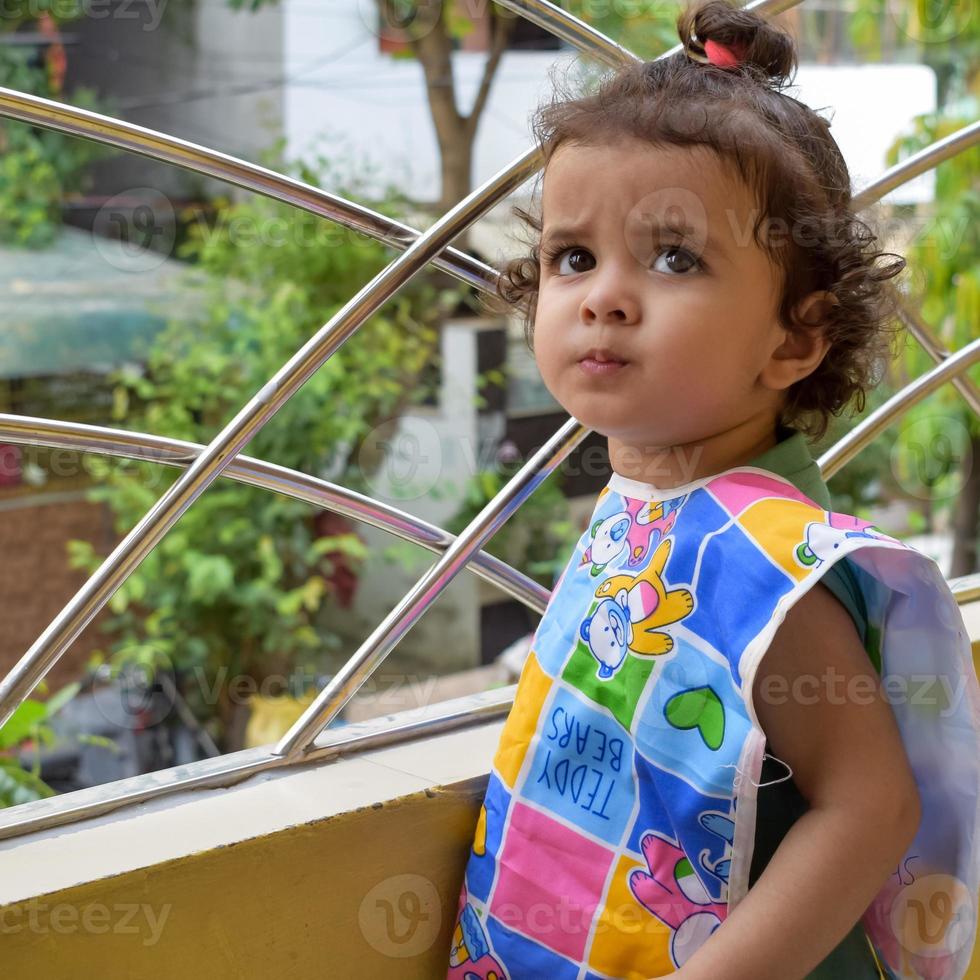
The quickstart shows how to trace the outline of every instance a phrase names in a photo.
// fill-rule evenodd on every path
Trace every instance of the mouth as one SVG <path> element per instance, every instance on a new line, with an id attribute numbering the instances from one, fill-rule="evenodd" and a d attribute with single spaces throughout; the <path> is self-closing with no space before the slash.
<path id="1" fill-rule="evenodd" d="M 578 363 L 584 373 L 594 376 L 602 376 L 616 374 L 627 366 L 629 362 L 610 350 L 602 348 L 593 348 L 588 351 L 585 356 L 580 359 Z"/>

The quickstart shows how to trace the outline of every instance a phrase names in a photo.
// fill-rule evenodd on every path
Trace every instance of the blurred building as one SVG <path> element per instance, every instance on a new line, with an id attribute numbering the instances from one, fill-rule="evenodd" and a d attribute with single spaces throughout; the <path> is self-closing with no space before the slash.
<path id="1" fill-rule="evenodd" d="M 171 316 L 192 315 L 195 309 L 194 274 L 183 264 L 138 250 L 135 254 L 125 243 L 96 238 L 75 228 L 66 228 L 52 246 L 42 250 L 0 248 L 0 413 L 112 425 L 113 369 L 141 361 L 149 343 Z M 85 499 L 91 482 L 78 452 L 3 444 L 0 437 L 0 597 L 4 627 L 0 634 L 0 676 L 7 672 L 83 583 L 86 576 L 68 567 L 67 541 L 85 539 L 105 554 L 118 540 L 108 510 Z M 88 628 L 48 676 L 54 688 L 78 675 L 87 653 L 101 644 L 100 618 Z"/>

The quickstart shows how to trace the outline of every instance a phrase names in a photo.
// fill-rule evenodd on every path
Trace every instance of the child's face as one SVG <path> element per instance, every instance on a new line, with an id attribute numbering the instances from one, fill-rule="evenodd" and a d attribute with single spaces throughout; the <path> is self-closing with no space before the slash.
<path id="1" fill-rule="evenodd" d="M 550 160 L 544 178 L 540 281 L 534 331 L 535 357 L 544 382 L 564 408 L 587 427 L 639 448 L 683 445 L 711 438 L 734 426 L 776 416 L 784 395 L 771 357 L 787 334 L 778 321 L 779 273 L 754 240 L 751 229 L 758 214 L 751 192 L 709 152 L 677 147 L 656 148 L 631 138 L 603 147 L 563 145 Z M 592 348 L 605 348 L 626 363 L 613 371 L 590 370 L 581 362 Z M 556 242 L 575 246 L 550 259 L 547 252 Z M 678 220 L 687 233 L 682 236 L 656 223 L 677 225 Z"/>

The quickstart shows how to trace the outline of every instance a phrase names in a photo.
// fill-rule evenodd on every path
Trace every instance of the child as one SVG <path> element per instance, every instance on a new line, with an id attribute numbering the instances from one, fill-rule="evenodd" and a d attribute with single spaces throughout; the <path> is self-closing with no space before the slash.
<path id="1" fill-rule="evenodd" d="M 863 399 L 888 351 L 885 281 L 903 271 L 904 259 L 879 267 L 874 235 L 852 212 L 849 173 L 823 118 L 779 90 L 796 66 L 792 38 L 753 13 L 713 0 L 687 8 L 677 21 L 685 52 L 609 74 L 592 96 L 558 98 L 538 115 L 536 131 L 545 159 L 540 220 L 520 211 L 541 236 L 529 259 L 515 260 L 504 273 L 501 296 L 525 308 L 542 379 L 571 416 L 606 436 L 613 474 L 538 626 L 493 763 L 460 898 L 448 975 L 454 978 L 644 978 L 676 973 L 687 980 L 964 976 L 976 922 L 980 699 L 962 617 L 935 563 L 862 520 L 829 511 L 829 496 L 803 436 L 821 437 L 830 416 Z"/>

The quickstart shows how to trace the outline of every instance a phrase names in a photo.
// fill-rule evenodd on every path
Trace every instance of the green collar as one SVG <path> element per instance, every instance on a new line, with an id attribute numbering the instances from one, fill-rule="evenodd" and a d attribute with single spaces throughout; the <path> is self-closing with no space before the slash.
<path id="1" fill-rule="evenodd" d="M 780 426 L 777 431 L 778 441 L 776 445 L 765 451 L 743 465 L 766 469 L 790 481 L 803 493 L 825 509 L 829 509 L 831 505 L 830 493 L 821 475 L 819 467 L 810 452 L 809 446 L 803 433 L 791 428 Z"/>

